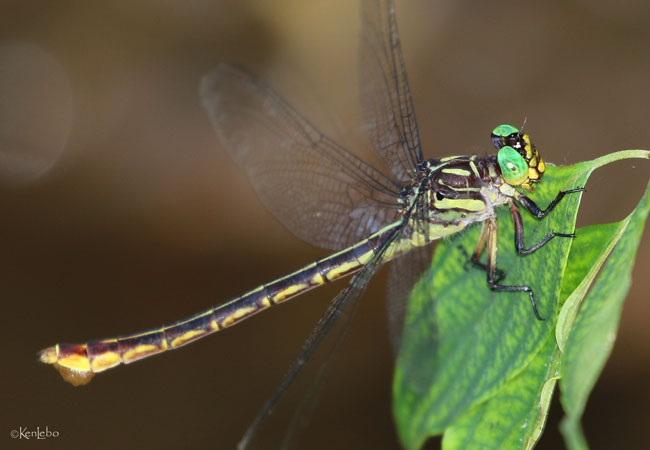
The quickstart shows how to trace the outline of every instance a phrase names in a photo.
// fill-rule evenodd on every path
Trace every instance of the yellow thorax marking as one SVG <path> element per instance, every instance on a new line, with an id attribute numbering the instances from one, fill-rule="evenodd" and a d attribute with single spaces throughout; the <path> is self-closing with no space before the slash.
<path id="1" fill-rule="evenodd" d="M 473 160 L 474 159 L 470 159 L 469 164 L 472 171 L 476 177 L 480 178 L 480 175 L 476 166 Z"/>
<path id="2" fill-rule="evenodd" d="M 442 169 L 442 172 L 445 173 L 457 175 L 462 176 L 467 176 L 471 175 L 471 172 L 467 170 L 463 169 L 455 168 L 445 168 L 447 169 Z"/>
<path id="3" fill-rule="evenodd" d="M 453 199 L 443 198 L 443 199 L 435 201 L 434 206 L 438 209 L 462 209 L 470 211 L 480 211 L 484 209 L 486 205 L 482 200 L 476 199 Z"/>

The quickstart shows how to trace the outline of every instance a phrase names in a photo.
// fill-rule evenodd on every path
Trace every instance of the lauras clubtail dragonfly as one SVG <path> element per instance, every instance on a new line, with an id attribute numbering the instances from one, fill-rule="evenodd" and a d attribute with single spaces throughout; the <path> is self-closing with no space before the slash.
<path id="1" fill-rule="evenodd" d="M 325 136 L 262 81 L 246 70 L 222 64 L 202 79 L 201 98 L 219 138 L 237 164 L 243 168 L 265 206 L 299 239 L 337 252 L 196 315 L 159 328 L 127 336 L 91 341 L 81 345 L 59 344 L 41 351 L 40 361 L 54 365 L 66 380 L 75 385 L 87 384 L 94 374 L 184 345 L 235 324 L 259 312 L 329 282 L 355 273 L 347 286 L 335 297 L 312 333 L 276 394 L 269 400 L 249 431 L 249 435 L 272 407 L 333 324 L 342 309 L 357 302 L 381 264 L 411 252 L 426 262 L 430 259 L 429 242 L 460 232 L 473 223 L 482 222 L 482 231 L 471 261 L 486 271 L 488 285 L 492 290 L 526 292 L 536 318 L 542 321 L 533 291 L 528 285 L 502 285 L 503 272 L 497 269 L 497 208 L 508 205 L 515 227 L 515 250 L 522 255 L 534 252 L 556 237 L 573 237 L 572 233 L 551 232 L 529 249 L 525 245 L 520 205 L 541 220 L 566 194 L 583 191 L 576 188 L 560 192 L 544 210 L 524 193 L 542 181 L 546 164 L 527 134 L 509 125 L 496 126 L 491 137 L 498 154 L 487 156 L 452 156 L 439 159 L 423 159 L 414 109 L 401 51 L 392 0 L 363 0 L 362 4 L 361 67 L 361 104 L 365 128 L 376 154 L 390 171 L 389 175 L 371 166 Z M 422 264 L 408 276 L 414 281 L 427 264 Z M 478 260 L 487 248 L 487 263 Z M 404 270 L 405 264 L 393 265 L 393 270 Z"/>

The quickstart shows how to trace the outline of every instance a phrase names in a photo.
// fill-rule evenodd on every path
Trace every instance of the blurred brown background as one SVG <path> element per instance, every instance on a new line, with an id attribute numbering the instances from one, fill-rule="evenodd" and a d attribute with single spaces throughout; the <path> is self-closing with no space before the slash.
<path id="1" fill-rule="evenodd" d="M 327 253 L 303 244 L 282 228 L 258 202 L 244 176 L 219 146 L 197 97 L 199 78 L 221 61 L 245 64 L 263 75 L 324 130 L 345 136 L 344 130 L 357 128 L 356 63 L 359 18 L 357 1 L 246 0 L 136 1 L 115 0 L 108 2 L 60 1 L 0 2 L 0 138 L 4 168 L 0 170 L 2 337 L 2 448 L 152 448 L 233 448 L 255 413 L 276 386 L 312 325 L 340 285 L 316 291 L 190 347 L 100 375 L 87 387 L 72 389 L 52 369 L 36 362 L 36 351 L 49 345 L 130 333 L 179 319 L 295 269 Z M 571 163 L 627 148 L 650 148 L 650 6 L 643 1 L 513 2 L 478 2 L 447 0 L 397 1 L 397 14 L 426 156 L 491 151 L 488 132 L 501 122 L 520 125 L 523 119 L 548 162 Z M 339 353 L 302 448 L 398 448 L 390 413 L 391 354 L 384 309 L 384 273 L 374 282 Z M 593 449 L 636 448 L 647 441 L 650 418 L 650 302 L 650 236 L 646 229 L 614 352 L 588 405 L 584 425 Z M 632 210 L 650 177 L 650 163 L 631 160 L 594 173 L 580 211 L 580 225 L 619 220 Z M 9 439 L 8 432 L 21 426 L 56 429 L 62 436 L 39 443 Z M 561 410 L 555 403 L 540 449 L 562 446 L 557 428 Z"/>

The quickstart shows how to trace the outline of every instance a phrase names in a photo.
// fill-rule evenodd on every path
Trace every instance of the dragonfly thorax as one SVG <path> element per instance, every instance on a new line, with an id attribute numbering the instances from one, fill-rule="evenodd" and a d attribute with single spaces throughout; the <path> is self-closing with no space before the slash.
<path id="1" fill-rule="evenodd" d="M 422 246 L 441 238 L 460 232 L 472 223 L 482 222 L 496 215 L 495 208 L 504 204 L 515 194 L 514 188 L 503 181 L 496 157 L 462 156 L 455 156 L 439 159 L 431 159 L 423 162 L 420 166 L 417 174 L 412 183 L 403 189 L 402 194 L 403 215 L 408 216 L 408 232 L 400 246 L 401 251 L 408 251 L 407 247 Z"/>

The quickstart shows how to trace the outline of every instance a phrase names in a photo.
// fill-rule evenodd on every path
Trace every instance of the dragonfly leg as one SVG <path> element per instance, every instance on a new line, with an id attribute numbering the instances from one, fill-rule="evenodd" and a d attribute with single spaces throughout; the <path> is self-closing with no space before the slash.
<path id="1" fill-rule="evenodd" d="M 486 220 L 483 224 L 480 236 L 474 251 L 469 259 L 472 265 L 478 267 L 487 272 L 488 270 L 488 265 L 481 262 L 479 259 L 484 250 L 487 241 L 488 231 L 488 223 Z M 505 272 L 502 270 L 495 267 L 494 269 L 495 273 L 495 281 L 497 284 L 505 278 Z M 464 248 L 460 247 L 467 257 L 468 255 Z"/>
<path id="2" fill-rule="evenodd" d="M 527 285 L 503 285 L 499 284 L 500 280 L 497 275 L 496 263 L 497 255 L 497 225 L 496 218 L 492 218 L 485 222 L 487 229 L 487 283 L 492 290 L 499 291 L 504 291 L 527 292 L 536 318 L 541 321 L 545 320 L 539 313 L 532 288 Z"/>
<path id="3" fill-rule="evenodd" d="M 550 203 L 547 208 L 542 210 L 533 200 L 524 195 L 519 195 L 517 199 L 531 214 L 538 218 L 542 218 L 554 209 L 554 208 L 564 197 L 567 194 L 582 192 L 586 189 L 584 187 L 576 188 L 564 191 L 560 191 L 554 199 Z"/>
<path id="4" fill-rule="evenodd" d="M 514 225 L 514 238 L 516 251 L 520 254 L 529 254 L 534 252 L 543 246 L 555 237 L 572 238 L 576 237 L 574 233 L 566 233 L 552 232 L 543 237 L 539 242 L 529 248 L 526 248 L 524 242 L 524 230 L 523 223 L 519 208 L 515 202 L 510 200 L 509 205 Z"/>

